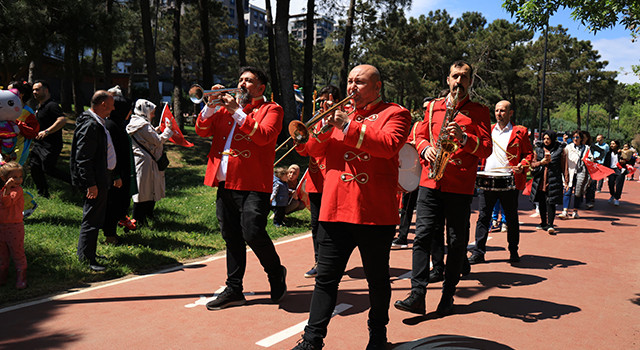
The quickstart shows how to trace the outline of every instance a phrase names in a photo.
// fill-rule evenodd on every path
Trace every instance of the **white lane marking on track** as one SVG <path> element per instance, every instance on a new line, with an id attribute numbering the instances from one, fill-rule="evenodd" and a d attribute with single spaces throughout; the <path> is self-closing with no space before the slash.
<path id="1" fill-rule="evenodd" d="M 102 284 L 98 286 L 87 288 L 73 292 L 60 294 L 32 301 L 11 306 L 0 309 L 0 314 L 44 303 L 51 301 L 58 300 L 84 293 L 91 291 L 100 289 L 141 279 L 147 278 L 160 275 L 171 272 L 177 271 L 189 266 L 202 264 L 225 258 L 226 258 L 226 254 L 222 254 L 218 256 L 212 256 L 202 260 L 161 270 L 157 272 L 145 275 L 122 279 L 112 282 Z M 274 243 L 275 246 L 282 244 L 297 241 L 311 237 L 311 233 Z M 249 248 L 247 251 L 251 251 Z"/>
<path id="2" fill-rule="evenodd" d="M 255 344 L 264 347 L 270 347 L 282 341 L 298 334 L 303 331 L 309 319 L 306 320 L 270 336 L 259 341 Z M 332 316 L 333 317 L 342 312 L 352 307 L 353 306 L 349 304 L 341 303 L 335 307 Z"/>
<path id="3" fill-rule="evenodd" d="M 220 293 L 222 293 L 226 287 L 227 286 L 222 286 L 217 290 L 215 291 L 213 296 L 208 298 L 202 294 L 199 298 L 199 299 L 192 303 L 185 305 L 185 308 L 192 308 L 201 305 L 205 305 L 209 302 L 216 299 Z M 252 292 L 244 292 L 243 294 L 246 296 L 254 295 L 256 293 Z"/>

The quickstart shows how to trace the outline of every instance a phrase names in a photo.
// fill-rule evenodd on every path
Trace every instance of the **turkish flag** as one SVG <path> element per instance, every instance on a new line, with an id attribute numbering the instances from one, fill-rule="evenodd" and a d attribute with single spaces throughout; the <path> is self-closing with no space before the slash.
<path id="1" fill-rule="evenodd" d="M 296 189 L 298 200 L 302 201 L 305 205 L 305 208 L 309 209 L 310 207 L 310 202 L 308 193 L 306 190 L 306 184 L 309 177 L 308 168 L 305 172 Z"/>
<path id="2" fill-rule="evenodd" d="M 179 128 L 178 124 L 175 119 L 169 108 L 167 103 L 165 103 L 163 109 L 161 121 L 161 132 L 164 131 L 168 120 L 171 126 L 171 130 L 173 131 L 173 136 L 168 140 L 174 143 L 186 147 L 190 147 L 194 146 L 194 144 L 186 140 L 184 136 Z"/>
<path id="3" fill-rule="evenodd" d="M 522 194 L 526 196 L 530 196 L 531 194 L 532 187 L 532 183 L 533 179 L 531 179 L 526 182 L 525 187 L 522 193 Z"/>
<path id="4" fill-rule="evenodd" d="M 584 153 L 583 161 L 590 175 L 591 179 L 596 180 L 600 180 L 605 178 L 614 173 L 614 170 L 601 164 L 592 161 L 588 159 L 590 151 L 588 150 Z"/>

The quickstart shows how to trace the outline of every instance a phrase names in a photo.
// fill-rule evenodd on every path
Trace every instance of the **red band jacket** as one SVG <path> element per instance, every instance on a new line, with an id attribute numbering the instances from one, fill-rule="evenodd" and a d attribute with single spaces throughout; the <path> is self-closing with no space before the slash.
<path id="1" fill-rule="evenodd" d="M 225 188 L 235 190 L 264 192 L 271 193 L 273 178 L 273 167 L 277 138 L 282 128 L 283 116 L 283 110 L 278 104 L 260 99 L 242 109 L 247 115 L 242 125 L 236 126 L 230 146 Z M 205 185 L 214 187 L 218 185 L 216 175 L 222 159 L 225 144 L 235 121 L 230 113 L 225 108 L 221 108 L 210 117 L 203 120 L 201 112 L 196 122 L 196 132 L 199 136 L 206 137 L 213 136 L 211 148 L 208 155 L 208 162 L 204 181 Z"/>
<path id="2" fill-rule="evenodd" d="M 492 152 L 492 143 L 490 133 L 491 122 L 489 109 L 483 105 L 470 101 L 467 95 L 463 100 L 459 101 L 455 109 L 461 109 L 454 119 L 468 136 L 466 144 L 453 153 L 445 169 L 443 177 L 438 181 L 427 178 L 432 165 L 421 157 L 423 167 L 420 182 L 420 186 L 451 193 L 464 194 L 474 194 L 475 181 L 479 159 L 488 157 Z M 431 102 L 427 107 L 424 119 L 416 129 L 415 137 L 416 149 L 421 156 L 426 148 L 430 146 L 436 147 L 437 142 L 446 111 L 446 98 L 439 98 Z"/>
<path id="3" fill-rule="evenodd" d="M 311 157 L 326 156 L 326 172 L 319 220 L 324 221 L 371 225 L 398 225 L 399 219 L 396 202 L 399 163 L 398 153 L 405 143 L 410 130 L 411 118 L 409 111 L 399 105 L 385 102 L 375 102 L 362 109 L 357 109 L 350 117 L 350 121 L 346 134 L 341 130 L 334 129 L 309 140 L 307 149 Z"/>
<path id="4" fill-rule="evenodd" d="M 519 125 L 513 125 L 513 127 L 506 151 L 509 165 L 514 166 L 521 164 L 523 167 L 523 172 L 519 174 L 514 173 L 514 177 L 516 188 L 519 190 L 524 190 L 526 183 L 526 178 L 533 156 L 533 152 L 532 145 L 529 139 L 528 130 L 526 127 Z M 486 162 L 486 158 L 482 159 L 481 168 L 483 169 Z M 491 132 L 495 127 L 495 123 L 492 127 Z"/>

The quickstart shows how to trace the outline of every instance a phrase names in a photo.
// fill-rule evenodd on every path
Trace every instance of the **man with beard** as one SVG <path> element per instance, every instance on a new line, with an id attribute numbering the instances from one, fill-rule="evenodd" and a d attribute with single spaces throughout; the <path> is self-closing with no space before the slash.
<path id="1" fill-rule="evenodd" d="M 469 90 L 473 81 L 473 73 L 471 65 L 464 61 L 456 61 L 450 67 L 450 72 L 447 78 L 450 93 L 447 97 L 438 99 L 427 111 L 423 122 L 417 127 L 415 141 L 417 151 L 424 160 L 417 202 L 417 213 L 415 239 L 413 245 L 413 257 L 410 295 L 404 300 L 397 300 L 394 305 L 399 310 L 420 314 L 426 313 L 426 291 L 429 279 L 429 265 L 431 246 L 435 240 L 435 235 L 442 235 L 446 225 L 446 234 L 448 251 L 441 299 L 436 311 L 441 317 L 453 313 L 453 297 L 463 266 L 467 262 L 466 251 L 469 238 L 471 203 L 475 187 L 476 172 L 479 159 L 488 157 L 492 151 L 492 144 L 490 134 L 490 115 L 488 107 L 470 101 Z M 458 147 L 443 164 L 436 164 L 440 136 L 441 132 L 447 134 L 442 137 L 456 143 Z M 443 176 L 439 179 L 429 176 L 430 172 L 445 166 Z M 444 123 L 445 117 L 449 117 L 448 123 Z"/>
<path id="2" fill-rule="evenodd" d="M 235 97 L 225 93 L 215 94 L 209 98 L 209 105 L 203 108 L 196 122 L 196 133 L 203 137 L 214 136 L 208 158 L 208 163 L 204 181 L 205 185 L 217 187 L 216 212 L 222 236 L 226 243 L 227 261 L 227 271 L 226 288 L 217 298 L 206 305 L 209 310 L 217 310 L 246 303 L 243 293 L 243 279 L 246 267 L 246 243 L 253 250 L 268 276 L 271 291 L 270 296 L 273 302 L 279 302 L 286 294 L 286 271 L 266 230 L 267 219 L 270 208 L 276 140 L 281 130 L 283 118 L 283 109 L 275 103 L 266 101 L 263 95 L 268 81 L 266 74 L 255 67 L 242 67 L 239 72 L 240 78 L 237 86 L 240 90 L 239 96 Z M 223 85 L 214 85 L 212 90 L 223 89 Z"/>

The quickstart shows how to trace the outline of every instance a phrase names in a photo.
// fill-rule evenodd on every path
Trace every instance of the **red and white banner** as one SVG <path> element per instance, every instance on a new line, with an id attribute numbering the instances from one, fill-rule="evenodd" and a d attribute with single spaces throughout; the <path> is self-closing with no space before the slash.
<path id="1" fill-rule="evenodd" d="M 168 140 L 178 145 L 186 147 L 190 147 L 194 146 L 194 144 L 186 140 L 179 127 L 174 117 L 169 108 L 167 103 L 164 104 L 160 126 L 161 126 L 161 131 L 164 131 L 166 127 L 166 122 L 167 118 L 170 121 L 171 129 L 173 132 L 173 136 Z"/>

